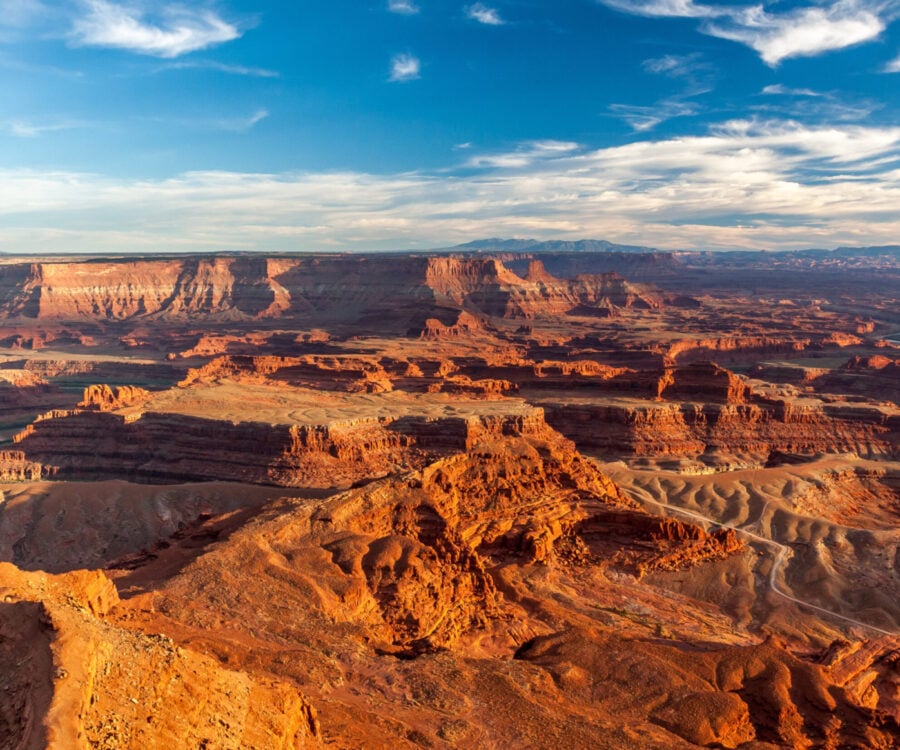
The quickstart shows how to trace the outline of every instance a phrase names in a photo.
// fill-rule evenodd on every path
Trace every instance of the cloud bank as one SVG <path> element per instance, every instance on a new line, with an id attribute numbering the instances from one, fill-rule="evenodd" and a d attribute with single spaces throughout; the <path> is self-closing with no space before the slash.
<path id="1" fill-rule="evenodd" d="M 373 250 L 446 245 L 486 236 L 589 237 L 669 248 L 777 248 L 895 243 L 900 233 L 900 127 L 810 127 L 787 121 L 736 120 L 719 125 L 705 135 L 640 142 L 595 151 L 558 140 L 531 142 L 504 153 L 470 155 L 450 170 L 380 175 L 352 172 L 265 174 L 195 172 L 164 180 L 126 180 L 83 174 L 7 170 L 0 172 L 0 250 L 46 253 L 63 251 L 106 252 L 197 250 Z"/>

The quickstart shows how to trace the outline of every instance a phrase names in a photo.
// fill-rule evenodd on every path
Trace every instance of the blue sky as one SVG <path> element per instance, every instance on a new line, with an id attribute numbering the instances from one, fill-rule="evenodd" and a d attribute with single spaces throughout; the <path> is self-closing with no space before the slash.
<path id="1" fill-rule="evenodd" d="M 449 245 L 481 237 L 593 238 L 670 248 L 779 248 L 900 242 L 900 0 L 817 0 L 753 3 L 688 0 L 370 0 L 178 3 L 106 0 L 0 0 L 0 250 L 11 252 L 225 250 L 378 250 Z"/>

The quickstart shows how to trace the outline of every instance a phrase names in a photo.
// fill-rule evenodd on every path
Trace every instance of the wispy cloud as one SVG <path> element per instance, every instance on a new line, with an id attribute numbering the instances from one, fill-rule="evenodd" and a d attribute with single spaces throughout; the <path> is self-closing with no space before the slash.
<path id="1" fill-rule="evenodd" d="M 622 118 L 634 131 L 641 132 L 650 131 L 662 122 L 678 117 L 690 116 L 696 114 L 699 110 L 699 106 L 695 103 L 682 100 L 678 98 L 663 99 L 651 106 L 645 106 L 618 104 L 613 104 L 608 108 L 613 114 Z"/>
<path id="2" fill-rule="evenodd" d="M 393 82 L 403 82 L 418 79 L 420 75 L 421 62 L 418 58 L 409 54 L 398 54 L 393 57 L 391 61 L 389 80 Z"/>
<path id="3" fill-rule="evenodd" d="M 797 247 L 895 243 L 900 230 L 900 128 L 837 124 L 812 128 L 792 121 L 743 119 L 722 123 L 700 136 L 647 140 L 595 151 L 568 142 L 538 141 L 476 159 L 467 152 L 455 171 L 377 175 L 355 172 L 261 174 L 198 171 L 162 180 L 123 180 L 84 174 L 0 170 L 0 248 L 9 250 L 80 251 L 89 252 L 156 249 L 191 250 L 233 248 L 270 250 L 363 249 L 440 246 L 485 236 L 592 237 L 671 248 Z"/>
<path id="4" fill-rule="evenodd" d="M 411 0 L 388 0 L 387 6 L 389 11 L 395 13 L 405 15 L 411 15 L 419 13 L 420 10 L 416 3 Z"/>
<path id="5" fill-rule="evenodd" d="M 627 13 L 649 17 L 685 17 L 700 18 L 709 17 L 717 13 L 714 8 L 693 2 L 693 0 L 598 0 L 608 6 Z"/>
<path id="6" fill-rule="evenodd" d="M 467 18 L 486 25 L 503 25 L 505 22 L 501 17 L 498 11 L 481 3 L 475 3 L 465 8 Z"/>
<path id="7" fill-rule="evenodd" d="M 682 83 L 682 92 L 657 100 L 653 105 L 637 105 L 617 103 L 609 105 L 609 111 L 614 115 L 623 119 L 635 132 L 648 132 L 663 122 L 677 117 L 694 116 L 702 110 L 700 104 L 690 99 L 711 91 L 716 74 L 714 69 L 702 59 L 700 53 L 685 55 L 668 54 L 661 57 L 644 60 L 641 66 L 646 72 L 666 76 Z"/>
<path id="8" fill-rule="evenodd" d="M 887 73 L 900 73 L 900 55 L 898 57 L 886 64 L 883 70 Z"/>
<path id="9" fill-rule="evenodd" d="M 659 58 L 651 58 L 643 61 L 642 67 L 648 72 L 667 75 L 674 78 L 687 78 L 692 77 L 700 71 L 707 71 L 710 67 L 702 61 L 698 53 L 684 55 L 667 54 Z"/>
<path id="10" fill-rule="evenodd" d="M 264 68 L 246 66 L 237 64 L 231 64 L 210 60 L 185 60 L 164 64 L 157 70 L 177 70 L 188 69 L 209 70 L 231 75 L 246 76 L 264 78 L 280 78 L 280 72 Z"/>
<path id="11" fill-rule="evenodd" d="M 74 120 L 65 120 L 38 122 L 22 119 L 10 119 L 0 123 L 0 130 L 12 136 L 19 138 L 36 138 L 48 133 L 63 131 L 86 127 L 86 123 Z"/>
<path id="12" fill-rule="evenodd" d="M 765 95 L 790 96 L 815 97 L 822 97 L 826 95 L 807 88 L 794 88 L 785 86 L 781 84 L 766 85 L 760 92 Z"/>
<path id="13" fill-rule="evenodd" d="M 774 67 L 787 58 L 814 56 L 876 39 L 897 13 L 896 3 L 888 0 L 826 0 L 812 5 L 775 12 L 768 11 L 764 4 L 727 6 L 697 3 L 692 0 L 599 0 L 605 5 L 627 13 L 653 17 L 679 17 L 701 19 L 701 31 L 709 35 L 741 43 L 755 50 L 764 62 Z"/>
<path id="14" fill-rule="evenodd" d="M 764 104 L 750 104 L 748 108 L 752 112 L 763 113 L 767 116 L 786 117 L 801 120 L 808 123 L 823 123 L 862 122 L 884 106 L 880 102 L 863 97 L 843 94 L 835 92 L 820 92 L 805 88 L 793 88 L 779 84 L 765 86 L 759 94 L 775 98 Z"/>
<path id="15" fill-rule="evenodd" d="M 249 116 L 240 118 L 231 118 L 221 119 L 214 121 L 214 125 L 220 129 L 240 133 L 244 133 L 249 131 L 257 124 L 268 117 L 270 113 L 265 109 L 259 109 Z"/>
<path id="16" fill-rule="evenodd" d="M 164 58 L 173 58 L 239 38 L 242 34 L 236 26 L 224 20 L 211 10 L 195 9 L 181 5 L 165 5 L 150 20 L 142 7 L 112 3 L 105 0 L 82 0 L 84 13 L 75 20 L 70 37 L 74 45 L 114 48 Z"/>
<path id="17" fill-rule="evenodd" d="M 145 118 L 135 118 L 155 125 L 200 131 L 223 131 L 235 133 L 246 133 L 253 129 L 257 124 L 268 118 L 270 114 L 266 108 L 260 108 L 247 115 L 224 114 L 216 116 L 203 115 L 171 116 L 153 116 Z"/>
<path id="18" fill-rule="evenodd" d="M 513 151 L 495 154 L 481 154 L 470 158 L 467 162 L 467 166 L 479 168 L 489 167 L 496 168 L 522 168 L 536 163 L 543 160 L 558 158 L 562 155 L 571 153 L 579 149 L 579 144 L 567 141 L 547 140 L 540 140 L 520 143 Z M 470 148 L 471 144 L 464 144 L 456 148 Z"/>

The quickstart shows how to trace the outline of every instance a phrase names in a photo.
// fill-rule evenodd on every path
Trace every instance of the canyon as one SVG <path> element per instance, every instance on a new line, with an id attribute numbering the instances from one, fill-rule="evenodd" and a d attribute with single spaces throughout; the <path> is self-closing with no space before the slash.
<path id="1" fill-rule="evenodd" d="M 0 748 L 458 748 L 894 748 L 900 733 L 900 248 L 782 253 L 677 253 L 597 244 L 486 241 L 480 245 L 426 253 L 0 258 Z"/>

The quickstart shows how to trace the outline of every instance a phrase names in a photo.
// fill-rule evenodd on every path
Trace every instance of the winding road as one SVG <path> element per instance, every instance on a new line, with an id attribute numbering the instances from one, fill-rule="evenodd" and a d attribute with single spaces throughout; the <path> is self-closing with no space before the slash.
<path id="1" fill-rule="evenodd" d="M 889 631 L 838 613 L 796 597 L 779 588 L 777 581 L 778 574 L 790 550 L 788 546 L 745 529 L 721 522 L 698 513 L 652 499 L 647 491 L 640 488 L 630 488 L 633 493 L 640 496 L 639 502 L 646 503 L 673 513 L 678 513 L 694 519 L 704 521 L 715 526 L 732 530 L 743 535 L 777 550 L 769 576 L 769 587 L 776 594 L 792 602 L 841 621 L 864 628 L 882 635 L 891 636 L 900 636 L 900 631 Z M 755 524 L 761 521 L 767 507 L 768 502 L 760 515 Z"/>

